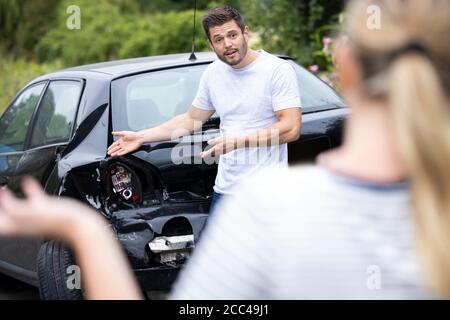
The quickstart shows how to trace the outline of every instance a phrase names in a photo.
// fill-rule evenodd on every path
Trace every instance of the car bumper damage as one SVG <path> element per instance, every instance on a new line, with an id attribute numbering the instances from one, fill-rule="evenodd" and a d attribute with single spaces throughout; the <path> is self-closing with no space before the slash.
<path id="1" fill-rule="evenodd" d="M 77 130 L 78 139 L 73 140 L 58 160 L 46 187 L 47 192 L 61 196 L 68 196 L 82 201 L 99 211 L 109 222 L 130 261 L 141 286 L 150 290 L 165 290 L 170 288 L 178 272 L 189 257 L 207 220 L 210 203 L 210 193 L 198 171 L 190 172 L 193 166 L 174 166 L 167 154 L 160 158 L 156 157 L 153 151 L 137 153 L 142 157 L 131 155 L 124 157 L 106 157 L 98 146 L 102 146 L 101 134 L 87 134 L 107 127 L 105 106 L 101 106 L 82 123 L 90 130 Z M 159 149 L 155 153 L 170 152 L 165 149 Z"/>
<path id="2" fill-rule="evenodd" d="M 185 204 L 168 207 L 163 206 L 154 208 L 118 211 L 112 214 L 111 224 L 115 230 L 118 239 L 121 243 L 141 283 L 146 289 L 159 290 L 170 288 L 179 270 L 189 257 L 196 244 L 208 216 L 207 212 L 199 213 L 199 204 Z"/>
<path id="3" fill-rule="evenodd" d="M 146 176 L 134 165 L 125 162 L 111 161 L 106 160 L 74 168 L 63 178 L 63 185 L 57 194 L 65 196 L 77 197 L 102 213 L 109 222 L 124 250 L 138 278 L 140 285 L 149 290 L 168 290 L 173 283 L 179 270 L 190 256 L 196 244 L 205 225 L 208 216 L 210 201 L 208 196 L 196 194 L 190 191 L 180 191 L 168 192 L 157 175 L 148 170 Z"/>

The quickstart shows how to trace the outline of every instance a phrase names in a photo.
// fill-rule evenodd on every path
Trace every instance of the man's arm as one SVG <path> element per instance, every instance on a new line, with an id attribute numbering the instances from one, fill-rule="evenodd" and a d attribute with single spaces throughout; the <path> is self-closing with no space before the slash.
<path id="1" fill-rule="evenodd" d="M 120 137 L 108 149 L 108 154 L 111 156 L 121 156 L 136 150 L 144 143 L 169 140 L 176 139 L 182 136 L 190 134 L 191 132 L 199 130 L 206 121 L 211 117 L 215 110 L 204 110 L 191 106 L 187 112 L 175 117 L 168 121 L 156 127 L 135 132 L 126 131 L 118 132 L 113 132 L 112 135 Z"/>
<path id="2" fill-rule="evenodd" d="M 242 139 L 244 143 L 240 142 L 246 147 L 253 146 L 257 147 L 261 145 L 268 146 L 278 144 L 282 144 L 297 140 L 300 136 L 301 128 L 301 116 L 302 118 L 301 108 L 296 107 L 276 111 L 275 113 L 279 121 L 275 123 L 267 128 L 260 130 L 255 134 L 243 137 Z"/>
<path id="3" fill-rule="evenodd" d="M 217 155 L 226 153 L 239 148 L 266 146 L 281 144 L 297 140 L 300 136 L 301 128 L 301 118 L 302 116 L 300 107 L 286 108 L 275 113 L 279 121 L 268 127 L 260 130 L 254 134 L 238 137 L 220 137 L 211 140 L 207 143 L 214 146 L 210 149 L 202 153 L 202 157 L 206 157 L 212 155 Z"/>
<path id="4" fill-rule="evenodd" d="M 205 110 L 194 107 L 196 106 L 191 106 L 187 112 L 171 119 L 157 127 L 140 131 L 138 133 L 143 142 L 143 143 L 176 139 L 197 130 L 201 129 L 202 125 L 211 117 L 214 111 L 210 110 Z"/>

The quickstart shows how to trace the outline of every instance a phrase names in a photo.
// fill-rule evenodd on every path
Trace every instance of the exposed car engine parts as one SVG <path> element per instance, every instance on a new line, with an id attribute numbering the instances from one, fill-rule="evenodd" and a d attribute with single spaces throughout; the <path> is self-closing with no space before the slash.
<path id="1" fill-rule="evenodd" d="M 170 266 L 174 266 L 178 263 L 180 263 L 188 259 L 192 250 L 195 246 L 194 241 L 194 235 L 192 234 L 190 235 L 174 236 L 168 237 L 164 236 L 155 238 L 148 244 L 151 251 L 156 254 L 156 258 L 157 262 Z"/>

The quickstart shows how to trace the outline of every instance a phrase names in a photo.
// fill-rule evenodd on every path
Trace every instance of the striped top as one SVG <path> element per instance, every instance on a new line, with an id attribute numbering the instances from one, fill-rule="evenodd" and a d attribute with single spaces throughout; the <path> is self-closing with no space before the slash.
<path id="1" fill-rule="evenodd" d="M 185 267 L 176 283 L 170 298 L 175 299 L 416 299 L 433 298 L 425 283 L 415 250 L 414 227 L 410 206 L 410 194 L 407 182 L 384 186 L 370 184 L 339 175 L 320 167 L 307 166 L 288 169 L 270 170 L 261 173 L 238 186 L 236 194 L 223 199 L 210 219 L 189 263 Z"/>

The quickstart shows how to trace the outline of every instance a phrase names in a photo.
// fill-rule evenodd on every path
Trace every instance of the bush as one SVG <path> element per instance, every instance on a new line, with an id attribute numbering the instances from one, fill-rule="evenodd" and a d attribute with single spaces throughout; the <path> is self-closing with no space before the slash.
<path id="1" fill-rule="evenodd" d="M 164 13 L 142 15 L 134 11 L 130 5 L 126 11 L 114 2 L 106 0 L 100 0 L 95 2 L 87 0 L 81 0 L 77 3 L 81 10 L 81 30 L 70 30 L 65 26 L 68 16 L 64 9 L 71 1 L 63 1 L 59 10 L 58 27 L 49 31 L 36 46 L 35 50 L 38 61 L 43 62 L 52 61 L 56 59 L 61 59 L 65 65 L 70 66 L 112 60 L 119 58 L 126 58 L 184 52 L 191 51 L 193 15 L 193 10 L 178 12 L 171 11 Z M 196 20 L 197 32 L 196 46 L 198 51 L 204 50 L 208 48 L 201 29 L 201 19 L 204 12 L 198 11 Z"/>
<path id="2" fill-rule="evenodd" d="M 0 78 L 0 86 L 1 90 L 0 101 L 0 114 L 2 114 L 4 110 L 18 92 L 21 89 L 30 81 L 39 76 L 62 68 L 61 62 L 56 62 L 43 64 L 39 64 L 21 59 L 15 61 L 11 59 L 4 58 L 0 60 L 0 74 L 3 74 Z"/>
<path id="3" fill-rule="evenodd" d="M 129 35 L 119 51 L 119 58 L 124 58 L 146 56 L 175 53 L 191 51 L 192 43 L 193 11 L 189 10 L 178 13 L 174 12 L 170 12 L 162 14 L 157 14 L 134 20 L 122 25 L 123 28 Z M 196 51 L 203 51 L 208 50 L 208 44 L 201 27 L 201 19 L 204 13 L 200 11 L 196 16 Z"/>
<path id="4" fill-rule="evenodd" d="M 165 0 L 76 0 L 48 0 L 44 1 L 26 0 L 0 0 L 0 93 L 0 112 L 20 88 L 33 78 L 41 74 L 65 67 L 124 58 L 157 55 L 190 51 L 192 38 L 193 1 Z M 340 28 L 338 15 L 342 8 L 342 0 L 198 0 L 198 8 L 196 24 L 196 51 L 209 50 L 201 25 L 201 21 L 206 9 L 227 4 L 238 8 L 255 34 L 256 47 L 262 47 L 269 52 L 289 55 L 305 66 L 310 67 L 325 78 L 332 74 L 332 68 L 330 51 L 323 44 L 323 39 Z M 65 26 L 69 16 L 66 12 L 67 6 L 77 4 L 81 10 L 81 30 L 70 30 Z M 4 56 L 17 58 L 15 61 Z"/>
<path id="5" fill-rule="evenodd" d="M 65 65 L 70 66 L 108 60 L 116 58 L 118 49 L 121 45 L 122 34 L 117 26 L 126 18 L 121 14 L 120 7 L 110 1 L 104 0 L 93 1 L 87 0 L 79 0 L 76 4 L 80 7 L 81 13 L 81 29 L 69 30 L 65 24 L 69 16 L 66 12 L 66 8 L 71 4 L 70 0 L 61 2 L 58 12 L 58 20 L 57 27 L 49 31 L 39 42 L 35 48 L 36 56 L 39 62 L 46 62 L 61 58 Z"/>
<path id="6" fill-rule="evenodd" d="M 243 2 L 243 7 L 248 18 L 249 25 L 256 33 L 259 37 L 261 46 L 267 50 L 276 53 L 286 54 L 292 57 L 305 67 L 316 63 L 314 53 L 320 49 L 322 45 L 320 39 L 324 36 L 323 32 L 328 31 L 332 31 L 338 24 L 338 14 L 342 11 L 343 0 L 279 0 L 275 1 L 271 0 L 247 0 Z"/>
<path id="7" fill-rule="evenodd" d="M 31 58 L 33 54 L 33 48 L 40 38 L 46 34 L 48 30 L 54 27 L 56 15 L 56 9 L 61 0 L 47 0 L 43 1 L 29 0 L 0 0 L 0 45 L 7 51 L 15 57 L 24 57 Z"/>

